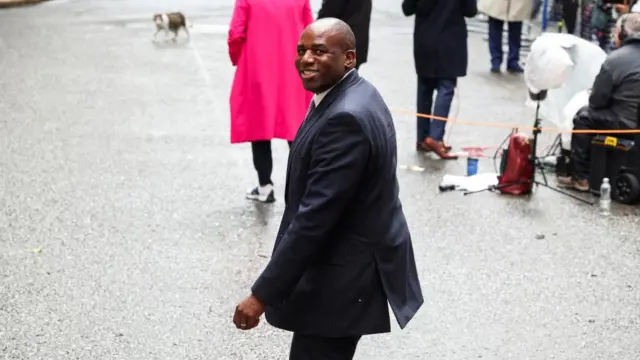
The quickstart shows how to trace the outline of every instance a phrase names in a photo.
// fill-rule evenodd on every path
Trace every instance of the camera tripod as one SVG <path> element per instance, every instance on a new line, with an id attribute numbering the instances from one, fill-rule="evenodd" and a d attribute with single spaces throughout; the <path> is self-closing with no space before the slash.
<path id="1" fill-rule="evenodd" d="M 541 132 L 541 120 L 539 116 L 540 102 L 546 98 L 546 91 L 542 91 L 541 93 L 537 94 L 530 93 L 531 98 L 536 101 L 536 106 L 535 117 L 532 134 L 530 154 L 528 158 L 532 170 L 530 179 L 526 180 L 525 183 L 529 183 L 537 186 L 541 186 L 590 205 L 594 205 L 590 201 L 568 192 L 550 185 L 547 178 L 545 167 L 541 159 L 537 154 L 538 137 Z M 521 182 L 513 182 L 497 185 L 493 185 L 481 190 L 464 192 L 464 195 L 468 195 L 486 191 L 492 191 L 511 186 L 524 184 Z M 547 157 L 553 149 L 561 145 L 559 136 L 557 137 L 552 146 L 552 149 L 548 152 Z M 536 178 L 536 171 L 539 171 L 542 176 L 543 181 L 538 181 Z"/>

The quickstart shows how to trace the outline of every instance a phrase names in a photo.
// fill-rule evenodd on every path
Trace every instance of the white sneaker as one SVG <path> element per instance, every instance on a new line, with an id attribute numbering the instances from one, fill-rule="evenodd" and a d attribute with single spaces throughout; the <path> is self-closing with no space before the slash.
<path id="1" fill-rule="evenodd" d="M 273 186 L 269 184 L 270 185 L 260 186 L 256 187 L 247 191 L 246 196 L 245 194 L 246 199 L 257 201 L 265 203 L 270 203 L 275 202 L 275 198 L 274 193 Z"/>

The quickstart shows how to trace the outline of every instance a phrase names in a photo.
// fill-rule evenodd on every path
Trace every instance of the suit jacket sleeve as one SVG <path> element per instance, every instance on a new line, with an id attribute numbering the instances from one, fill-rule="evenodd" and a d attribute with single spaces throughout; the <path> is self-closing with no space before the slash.
<path id="1" fill-rule="evenodd" d="M 370 153 L 370 143 L 359 122 L 352 114 L 340 113 L 328 119 L 314 141 L 306 189 L 297 212 L 283 236 L 270 261 L 251 289 L 253 294 L 267 306 L 279 304 L 288 297 L 299 281 L 309 264 L 313 262 L 328 238 L 328 234 L 342 215 L 345 208 L 350 202 L 361 180 Z"/>
<path id="2" fill-rule="evenodd" d="M 341 18 L 343 12 L 347 2 L 347 0 L 323 0 L 322 3 L 321 8 L 318 13 L 318 19 L 323 18 L 332 17 L 337 18 Z"/>
<path id="3" fill-rule="evenodd" d="M 248 12 L 247 9 L 248 5 L 246 0 L 236 0 L 230 25 L 227 42 L 230 59 L 233 65 L 237 65 L 243 49 L 246 37 L 247 22 L 248 20 L 247 16 Z"/>
<path id="4" fill-rule="evenodd" d="M 589 99 L 589 104 L 592 109 L 599 109 L 608 108 L 611 103 L 611 94 L 614 88 L 614 80 L 607 61 L 605 61 L 602 66 L 600 71 L 595 79 Z"/>

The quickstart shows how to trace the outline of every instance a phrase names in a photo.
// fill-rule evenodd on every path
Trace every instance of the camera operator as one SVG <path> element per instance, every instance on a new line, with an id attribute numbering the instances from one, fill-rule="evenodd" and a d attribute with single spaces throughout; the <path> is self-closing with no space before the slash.
<path id="1" fill-rule="evenodd" d="M 589 105 L 580 109 L 574 118 L 574 130 L 622 130 L 638 128 L 637 120 L 640 101 L 640 14 L 636 13 L 622 15 L 618 20 L 615 28 L 614 41 L 617 48 L 608 55 L 595 79 L 589 98 Z M 590 166 L 589 160 L 591 140 L 594 134 L 583 134 L 573 133 L 571 141 L 571 161 L 573 168 L 573 177 L 558 177 L 559 186 L 571 187 L 581 191 L 589 191 L 588 177 Z"/>

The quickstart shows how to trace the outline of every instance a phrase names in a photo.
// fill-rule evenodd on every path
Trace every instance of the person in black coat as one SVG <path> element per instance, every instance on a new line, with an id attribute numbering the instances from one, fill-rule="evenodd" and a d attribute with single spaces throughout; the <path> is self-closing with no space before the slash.
<path id="1" fill-rule="evenodd" d="M 414 55 L 415 67 L 418 78 L 417 101 L 417 111 L 421 114 L 432 115 L 444 118 L 448 117 L 457 82 L 457 78 L 466 76 L 468 60 L 466 17 L 474 17 L 477 13 L 477 0 L 403 0 L 402 7 L 405 16 L 415 15 L 414 40 Z M 433 151 L 443 159 L 456 159 L 448 152 L 452 149 L 443 142 L 446 122 L 417 117 L 417 151 Z M 434 106 L 433 98 L 434 92 L 438 92 Z"/>
<path id="2" fill-rule="evenodd" d="M 355 71 L 355 37 L 346 23 L 333 17 L 314 22 L 301 35 L 296 63 L 304 88 L 315 94 L 307 117 L 298 131 L 290 152 L 286 178 L 284 212 L 270 261 L 251 288 L 251 295 L 239 304 L 234 315 L 234 323 L 241 331 L 257 327 L 261 314 L 266 311 L 266 320 L 273 326 L 293 333 L 289 360 L 329 359 L 334 360 L 351 360 L 362 335 L 390 332 L 389 306 L 401 328 L 405 328 L 424 302 L 414 255 L 411 236 L 399 196 L 396 135 L 392 116 L 379 91 Z"/>
<path id="3" fill-rule="evenodd" d="M 562 15 L 564 24 L 569 34 L 574 34 L 576 26 L 578 9 L 579 9 L 579 0 L 562 0 Z"/>
<path id="4" fill-rule="evenodd" d="M 318 13 L 318 19 L 325 18 L 337 18 L 347 23 L 352 30 L 356 38 L 356 63 L 355 68 L 358 69 L 362 64 L 366 63 L 368 56 L 370 20 L 372 9 L 372 0 L 323 0 L 321 8 Z"/>

